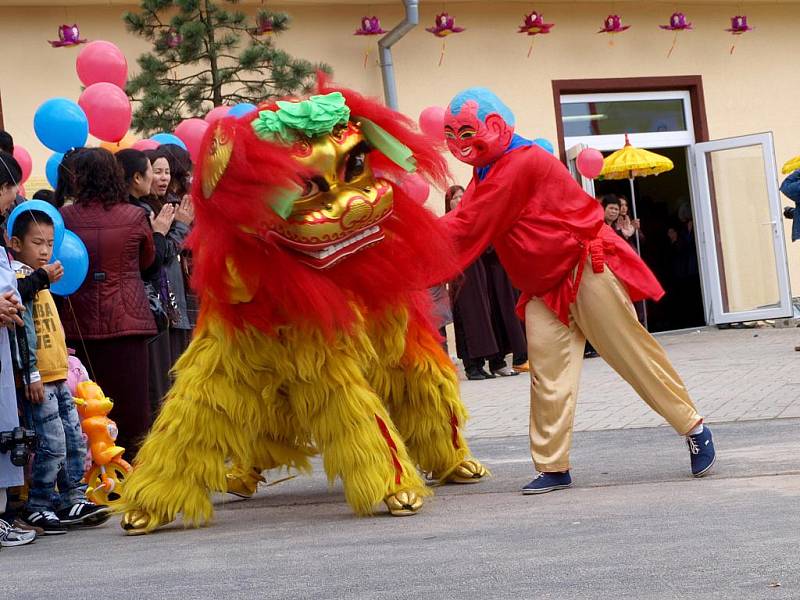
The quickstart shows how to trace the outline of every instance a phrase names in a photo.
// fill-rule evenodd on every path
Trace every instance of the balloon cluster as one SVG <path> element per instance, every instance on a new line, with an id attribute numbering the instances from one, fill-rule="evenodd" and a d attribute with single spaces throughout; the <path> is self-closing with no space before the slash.
<path id="1" fill-rule="evenodd" d="M 53 222 L 54 232 L 53 255 L 50 262 L 61 261 L 64 271 L 63 277 L 49 287 L 51 292 L 58 295 L 67 296 L 77 291 L 84 281 L 88 272 L 89 262 L 88 251 L 79 237 L 71 231 L 66 229 L 61 214 L 54 206 L 46 202 L 38 200 L 32 200 L 21 203 L 12 211 L 7 220 L 7 236 L 11 238 L 15 221 L 20 214 L 26 211 L 35 211 L 45 213 Z"/>

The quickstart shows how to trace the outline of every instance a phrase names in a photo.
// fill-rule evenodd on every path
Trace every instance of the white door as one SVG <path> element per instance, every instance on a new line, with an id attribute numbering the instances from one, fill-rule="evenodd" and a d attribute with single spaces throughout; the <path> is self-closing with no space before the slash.
<path id="1" fill-rule="evenodd" d="M 585 144 L 581 143 L 568 148 L 566 152 L 567 166 L 571 174 L 586 192 L 590 195 L 594 197 L 595 193 L 594 181 L 582 175 L 577 168 L 577 158 L 581 151 L 589 147 Z"/>
<path id="2" fill-rule="evenodd" d="M 700 256 L 706 293 L 711 297 L 709 323 L 718 324 L 791 317 L 793 311 L 774 152 L 772 133 L 764 133 L 695 144 L 690 151 L 693 180 L 696 187 L 696 215 Z"/>

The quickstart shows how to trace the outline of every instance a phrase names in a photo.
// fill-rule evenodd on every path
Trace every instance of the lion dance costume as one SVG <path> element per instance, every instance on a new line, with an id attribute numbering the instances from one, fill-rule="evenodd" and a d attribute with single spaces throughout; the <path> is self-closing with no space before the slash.
<path id="1" fill-rule="evenodd" d="M 414 514 L 429 493 L 418 469 L 444 482 L 474 482 L 487 475 L 484 467 L 471 457 L 461 431 L 467 416 L 459 398 L 455 371 L 429 319 L 430 303 L 425 287 L 453 275 L 452 252 L 435 217 L 404 194 L 402 176 L 413 169 L 441 184 L 447 167 L 428 139 L 414 132 L 410 120 L 353 92 L 321 85 L 317 96 L 265 105 L 241 119 L 222 119 L 207 133 L 195 173 L 196 222 L 190 243 L 194 256 L 194 284 L 202 299 L 202 313 L 194 339 L 176 366 L 176 381 L 138 455 L 123 494 L 123 526 L 129 534 L 146 533 L 175 519 L 180 512 L 187 524 L 203 524 L 213 516 L 209 492 L 226 490 L 226 463 L 231 462 L 256 479 L 262 469 L 285 467 L 308 470 L 308 456 L 320 451 L 329 479 L 342 478 L 346 499 L 357 514 L 370 514 L 382 500 L 394 515 Z"/>

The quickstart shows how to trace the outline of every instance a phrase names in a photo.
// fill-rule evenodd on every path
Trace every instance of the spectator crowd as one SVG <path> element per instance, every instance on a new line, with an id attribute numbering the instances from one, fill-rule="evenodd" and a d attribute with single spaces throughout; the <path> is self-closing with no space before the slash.
<path id="1" fill-rule="evenodd" d="M 22 468 L 11 462 L 11 453 L 0 454 L 0 548 L 27 544 L 38 535 L 62 535 L 71 527 L 99 525 L 110 517 L 110 508 L 89 502 L 83 474 L 87 449 L 67 377 L 69 353 L 73 351 L 114 404 L 112 417 L 119 429 L 117 444 L 124 447 L 129 458 L 134 456 L 170 386 L 170 370 L 189 343 L 199 306 L 188 285 L 192 259 L 184 246 L 195 216 L 190 192 L 192 164 L 188 152 L 177 145 L 163 145 L 153 151 L 123 150 L 113 154 L 103 148 L 78 148 L 67 153 L 60 164 L 56 190 L 39 190 L 31 197 L 45 201 L 61 214 L 65 228 L 78 235 L 88 251 L 89 267 L 85 281 L 74 294 L 60 299 L 48 290 L 64 273 L 59 261 L 51 261 L 57 226 L 48 211 L 19 209 L 9 233 L 0 237 L 0 387 L 0 432 L 13 432 L 19 425 L 37 433 L 34 459 Z M 0 130 L 0 220 L 5 233 L 7 216 L 25 199 L 18 194 L 22 170 L 13 156 L 13 137 Z"/>

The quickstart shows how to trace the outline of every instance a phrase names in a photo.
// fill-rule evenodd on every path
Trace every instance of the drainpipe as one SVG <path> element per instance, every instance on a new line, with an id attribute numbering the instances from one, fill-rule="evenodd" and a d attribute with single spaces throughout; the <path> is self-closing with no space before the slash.
<path id="1" fill-rule="evenodd" d="M 378 42 L 380 62 L 382 74 L 385 99 L 386 105 L 391 108 L 397 110 L 398 104 L 397 88 L 391 47 L 419 23 L 419 0 L 402 0 L 405 7 L 405 19 L 400 23 Z"/>

